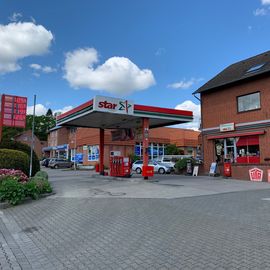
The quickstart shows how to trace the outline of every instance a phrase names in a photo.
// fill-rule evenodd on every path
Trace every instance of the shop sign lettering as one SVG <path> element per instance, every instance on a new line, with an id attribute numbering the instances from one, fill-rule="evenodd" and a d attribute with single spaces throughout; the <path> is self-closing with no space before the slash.
<path id="1" fill-rule="evenodd" d="M 225 124 L 221 124 L 220 127 L 220 132 L 234 131 L 235 129 L 235 123 L 227 123 Z"/>
<path id="2" fill-rule="evenodd" d="M 134 106 L 133 102 L 129 101 L 130 100 L 125 100 L 113 98 L 109 97 L 97 96 L 94 99 L 93 106 L 93 110 L 98 111 L 114 113 L 123 114 L 133 114 L 134 110 Z"/>
<path id="3" fill-rule="evenodd" d="M 261 182 L 263 178 L 263 170 L 262 170 L 258 168 L 252 168 L 254 169 L 250 169 L 249 172 L 250 180 L 252 181 Z"/>

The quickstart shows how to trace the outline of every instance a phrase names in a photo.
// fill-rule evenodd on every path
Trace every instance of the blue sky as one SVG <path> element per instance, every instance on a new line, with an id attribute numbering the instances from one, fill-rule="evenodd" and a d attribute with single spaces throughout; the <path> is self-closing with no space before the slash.
<path id="1" fill-rule="evenodd" d="M 134 1 L 120 0 L 111 1 L 99 0 L 54 1 L 18 0 L 2 0 L 0 4 L 0 84 L 2 93 L 26 96 L 29 98 L 29 106 L 33 104 L 33 95 L 37 93 L 38 112 L 42 112 L 49 108 L 62 111 L 81 104 L 98 94 L 123 97 L 133 100 L 135 103 L 173 108 L 193 109 L 197 120 L 188 127 L 198 126 L 199 103 L 191 93 L 227 66 L 235 62 L 266 51 L 270 49 L 270 0 L 225 0 L 221 1 L 207 0 L 203 1 L 159 0 L 138 0 Z"/>

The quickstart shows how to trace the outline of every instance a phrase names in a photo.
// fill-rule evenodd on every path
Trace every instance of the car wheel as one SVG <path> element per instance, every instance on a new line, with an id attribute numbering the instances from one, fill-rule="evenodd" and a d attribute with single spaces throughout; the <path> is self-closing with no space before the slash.
<path id="1" fill-rule="evenodd" d="M 141 168 L 137 167 L 139 168 L 136 168 L 136 172 L 137 174 L 141 174 L 142 171 Z"/>
<path id="2" fill-rule="evenodd" d="M 159 174 L 165 174 L 165 169 L 164 168 L 160 168 L 158 171 Z"/>
<path id="3" fill-rule="evenodd" d="M 57 165 L 55 165 L 54 168 L 57 169 L 60 167 Z"/>

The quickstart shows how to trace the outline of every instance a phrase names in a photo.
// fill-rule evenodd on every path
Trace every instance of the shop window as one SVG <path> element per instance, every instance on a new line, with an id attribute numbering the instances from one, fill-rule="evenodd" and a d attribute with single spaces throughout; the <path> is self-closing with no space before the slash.
<path id="1" fill-rule="evenodd" d="M 253 110 L 260 109 L 260 92 L 255 92 L 257 93 L 254 93 L 237 97 L 238 112 L 243 112 Z"/>
<path id="2" fill-rule="evenodd" d="M 99 147 L 98 145 L 94 145 L 92 146 L 88 146 L 88 161 L 98 161 L 99 159 Z"/>
<path id="3" fill-rule="evenodd" d="M 236 139 L 237 154 L 237 162 L 240 163 L 260 163 L 260 157 L 259 140 L 259 136 L 248 136 L 244 137 L 241 137 Z"/>

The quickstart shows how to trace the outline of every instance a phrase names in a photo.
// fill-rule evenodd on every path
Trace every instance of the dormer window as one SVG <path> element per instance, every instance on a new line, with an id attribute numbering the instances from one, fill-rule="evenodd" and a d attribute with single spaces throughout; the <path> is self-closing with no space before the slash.
<path id="1" fill-rule="evenodd" d="M 260 64 L 253 66 L 246 71 L 246 73 L 250 73 L 258 71 L 265 65 L 265 63 L 261 63 L 263 64 Z"/>

